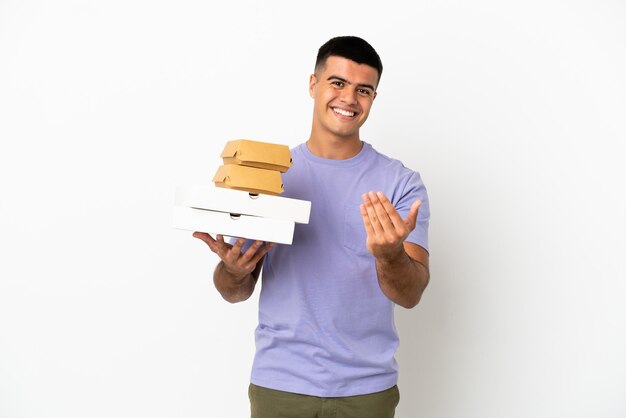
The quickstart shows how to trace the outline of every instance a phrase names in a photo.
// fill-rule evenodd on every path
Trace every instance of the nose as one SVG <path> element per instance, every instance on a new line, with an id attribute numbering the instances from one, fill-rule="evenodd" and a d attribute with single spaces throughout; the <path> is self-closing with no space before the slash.
<path id="1" fill-rule="evenodd" d="M 341 90 L 340 99 L 343 103 L 350 104 L 354 104 L 357 102 L 356 95 L 357 94 L 355 89 L 349 88 L 345 88 Z"/>

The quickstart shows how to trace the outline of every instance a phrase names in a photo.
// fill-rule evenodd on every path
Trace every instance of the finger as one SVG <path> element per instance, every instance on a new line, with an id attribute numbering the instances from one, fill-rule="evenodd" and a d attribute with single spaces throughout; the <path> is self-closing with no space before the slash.
<path id="1" fill-rule="evenodd" d="M 384 232 L 395 232 L 395 227 L 386 208 L 382 203 L 378 194 L 379 193 L 370 192 L 370 199 L 373 203 L 373 207 L 379 220 Z M 391 206 L 392 212 L 396 209 Z"/>
<path id="2" fill-rule="evenodd" d="M 392 224 L 395 229 L 399 234 L 403 234 L 405 231 L 405 223 L 404 221 L 396 209 L 383 192 L 377 192 L 376 194 L 378 198 L 385 210 Z"/>
<path id="3" fill-rule="evenodd" d="M 238 238 L 231 248 L 225 252 L 225 256 L 223 258 L 224 262 L 235 264 L 241 255 L 241 250 L 246 241 L 244 238 Z"/>
<path id="4" fill-rule="evenodd" d="M 229 251 L 232 247 L 230 244 L 225 242 L 223 235 L 219 234 L 216 235 L 216 241 L 215 239 L 217 249 L 217 253 L 223 260 L 226 255 L 227 255 Z"/>
<path id="5" fill-rule="evenodd" d="M 360 210 L 365 229 L 368 236 L 372 236 L 376 234 L 369 219 L 369 216 L 366 209 L 364 204 L 360 204 Z"/>
<path id="6" fill-rule="evenodd" d="M 242 255 L 241 258 L 241 262 L 246 263 L 252 259 L 263 243 L 264 242 L 260 240 L 256 240 Z"/>
<path id="7" fill-rule="evenodd" d="M 216 240 L 215 240 L 219 247 L 223 250 L 227 250 L 228 248 L 224 240 L 224 238 L 221 234 L 217 234 L 216 236 Z"/>
<path id="8" fill-rule="evenodd" d="M 379 235 L 384 233 L 381 225 L 375 210 L 369 194 L 367 193 L 361 196 L 363 200 L 365 208 L 368 215 L 369 220 L 375 235 Z"/>
<path id="9" fill-rule="evenodd" d="M 416 222 L 419 211 L 419 209 L 422 203 L 422 201 L 418 199 L 413 203 L 411 207 L 408 215 L 405 221 L 405 223 L 411 232 L 414 230 L 416 226 Z"/>
<path id="10" fill-rule="evenodd" d="M 196 231 L 197 232 L 194 232 L 192 236 L 206 243 L 212 251 L 217 253 L 218 248 L 217 243 L 211 236 L 210 234 Z"/>
<path id="11" fill-rule="evenodd" d="M 210 239 L 212 241 L 214 241 L 212 237 L 207 233 L 203 232 L 195 231 L 192 235 L 193 237 L 201 240 L 205 242 L 206 242 Z"/>
<path id="12" fill-rule="evenodd" d="M 269 250 L 274 247 L 274 243 L 266 243 L 255 255 L 251 260 L 251 263 L 255 266 L 260 261 L 262 257 L 264 257 Z"/>
<path id="13" fill-rule="evenodd" d="M 246 242 L 247 241 L 243 238 L 238 238 L 231 249 L 231 251 L 239 255 L 241 254 L 241 250 L 245 244 Z"/>

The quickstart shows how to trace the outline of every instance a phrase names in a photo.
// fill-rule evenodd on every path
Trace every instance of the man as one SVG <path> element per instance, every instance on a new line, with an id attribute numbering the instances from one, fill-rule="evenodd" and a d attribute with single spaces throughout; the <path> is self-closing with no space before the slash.
<path id="1" fill-rule="evenodd" d="M 296 226 L 292 246 L 260 242 L 248 243 L 242 238 L 227 244 L 219 234 L 215 240 L 208 234 L 195 232 L 194 236 L 206 242 L 221 259 L 214 272 L 214 284 L 228 302 L 245 301 L 253 292 L 262 267 L 263 277 L 259 305 L 259 324 L 256 330 L 256 352 L 249 391 L 253 418 L 292 417 L 296 418 L 331 417 L 385 418 L 394 416 L 398 400 L 396 351 L 398 340 L 393 320 L 394 304 L 410 309 L 417 304 L 429 280 L 429 261 L 427 235 L 429 214 L 427 193 L 419 175 L 398 161 L 382 155 L 360 139 L 359 130 L 368 117 L 382 72 L 382 64 L 376 51 L 363 39 L 351 36 L 333 38 L 319 49 L 314 74 L 309 77 L 309 92 L 314 101 L 312 128 L 308 141 L 292 150 L 293 166 L 283 176 L 284 196 L 312 201 L 310 223 Z"/>

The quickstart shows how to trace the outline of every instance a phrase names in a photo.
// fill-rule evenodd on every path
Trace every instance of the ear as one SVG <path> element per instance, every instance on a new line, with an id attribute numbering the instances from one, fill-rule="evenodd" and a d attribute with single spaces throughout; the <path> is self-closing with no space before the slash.
<path id="1" fill-rule="evenodd" d="M 317 79 L 315 75 L 316 74 L 311 74 L 309 82 L 309 93 L 311 98 L 315 97 L 314 96 L 314 91 L 317 83 Z"/>

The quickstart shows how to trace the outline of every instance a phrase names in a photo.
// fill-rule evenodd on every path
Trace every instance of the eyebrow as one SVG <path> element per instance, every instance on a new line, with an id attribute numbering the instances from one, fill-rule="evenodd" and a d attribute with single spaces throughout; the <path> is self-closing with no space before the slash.
<path id="1" fill-rule="evenodd" d="M 351 82 L 341 77 L 333 75 L 332 75 L 327 78 L 327 81 L 336 80 L 343 82 L 350 85 L 352 84 Z M 375 87 L 369 84 L 357 84 L 357 87 L 365 87 L 370 89 L 373 91 L 375 91 Z"/>

